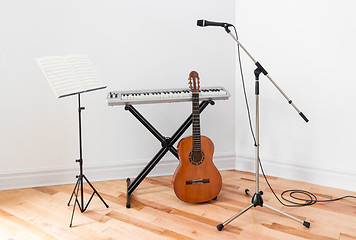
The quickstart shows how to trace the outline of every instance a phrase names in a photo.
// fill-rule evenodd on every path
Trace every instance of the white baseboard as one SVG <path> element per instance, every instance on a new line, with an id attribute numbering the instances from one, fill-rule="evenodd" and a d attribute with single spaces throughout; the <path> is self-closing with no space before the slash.
<path id="1" fill-rule="evenodd" d="M 268 175 L 288 179 L 300 181 L 331 187 L 352 191 L 356 192 L 356 172 L 354 168 L 353 170 L 349 169 L 333 168 L 325 166 L 318 166 L 308 163 L 295 163 L 277 160 L 273 160 L 270 158 L 262 158 L 262 164 L 266 175 Z M 236 154 L 236 165 L 235 169 L 245 171 L 251 172 L 255 172 L 255 157 L 251 155 L 245 154 Z M 291 185 L 289 189 L 294 189 Z"/>
<path id="2" fill-rule="evenodd" d="M 25 171 L 0 172 L 0 190 L 25 188 L 34 187 L 56 185 L 75 183 L 76 179 L 75 177 L 79 172 L 79 165 L 77 164 L 69 167 L 33 169 L 28 169 Z M 100 181 L 131 178 L 135 178 L 152 159 L 143 159 L 139 160 L 125 161 L 117 163 L 108 163 L 100 165 L 84 165 L 84 173 L 91 182 Z M 174 172 L 178 164 L 178 160 L 172 157 L 162 159 L 155 167 L 148 176 L 157 176 L 172 175 Z M 219 170 L 230 170 L 235 168 L 236 157 L 234 153 L 219 153 L 214 155 L 214 163 Z"/>
<path id="3" fill-rule="evenodd" d="M 328 168 L 324 166 L 323 167 L 307 164 L 293 163 L 263 158 L 262 163 L 267 175 L 294 180 L 343 189 L 352 191 L 356 191 L 356 170 Z M 75 183 L 76 179 L 75 177 L 79 172 L 79 167 L 77 164 L 69 167 L 33 169 L 28 169 L 25 171 L 0 172 L 0 190 L 24 188 L 43 186 L 66 184 Z M 151 159 L 142 159 L 138 160 L 125 161 L 117 163 L 109 163 L 98 165 L 84 165 L 84 173 L 91 182 L 99 181 L 134 178 L 141 172 Z M 222 153 L 214 154 L 214 162 L 219 170 L 229 170 L 234 169 L 251 172 L 255 172 L 255 163 L 254 156 L 246 154 Z M 172 157 L 162 159 L 155 167 L 148 176 L 157 176 L 172 175 L 178 164 L 178 160 Z"/>

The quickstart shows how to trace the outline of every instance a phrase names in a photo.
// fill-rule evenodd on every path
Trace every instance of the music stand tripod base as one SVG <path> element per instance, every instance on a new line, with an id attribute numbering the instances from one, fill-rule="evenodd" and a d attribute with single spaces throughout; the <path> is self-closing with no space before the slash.
<path id="1" fill-rule="evenodd" d="M 74 204 L 72 214 L 71 216 L 70 227 L 72 227 L 72 225 L 75 209 L 77 204 L 82 214 L 85 210 L 86 210 L 94 195 L 96 194 L 104 204 L 107 209 L 109 207 L 103 199 L 83 173 L 83 160 L 82 141 L 81 120 L 81 113 L 85 108 L 81 106 L 80 95 L 79 93 L 78 96 L 78 110 L 79 116 L 78 114 L 79 124 L 79 146 L 80 158 L 75 161 L 79 163 L 80 170 L 80 174 L 76 176 L 78 178 L 69 201 L 67 205 L 69 206 L 73 196 L 75 196 L 74 200 Z M 87 182 L 93 191 L 93 192 L 86 205 L 84 207 L 84 197 L 83 178 Z M 78 200 L 79 196 L 78 195 L 80 192 L 80 201 Z"/>

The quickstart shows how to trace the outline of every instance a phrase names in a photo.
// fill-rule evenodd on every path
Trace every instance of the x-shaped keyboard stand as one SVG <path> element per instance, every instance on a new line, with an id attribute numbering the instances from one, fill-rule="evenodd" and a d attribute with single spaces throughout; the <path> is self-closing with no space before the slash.
<path id="1" fill-rule="evenodd" d="M 162 148 L 158 152 L 133 181 L 132 183 L 129 177 L 126 179 L 127 185 L 127 198 L 126 207 L 129 208 L 131 207 L 130 197 L 133 192 L 143 180 L 151 171 L 169 150 L 177 159 L 179 159 L 177 151 L 175 147 L 173 146 L 175 143 L 189 127 L 192 123 L 192 115 L 190 115 L 180 127 L 176 131 L 170 138 L 166 138 L 161 134 L 130 104 L 127 104 L 124 109 L 130 111 L 150 132 L 161 142 Z M 209 104 L 213 105 L 216 103 L 212 100 L 205 100 L 200 103 L 199 108 L 200 114 Z"/>

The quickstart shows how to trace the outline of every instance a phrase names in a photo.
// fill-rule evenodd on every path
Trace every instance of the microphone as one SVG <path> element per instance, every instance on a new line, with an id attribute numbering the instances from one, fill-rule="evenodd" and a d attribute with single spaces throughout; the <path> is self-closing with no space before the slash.
<path id="1" fill-rule="evenodd" d="M 210 26 L 218 26 L 226 28 L 226 27 L 233 26 L 232 24 L 227 23 L 215 22 L 204 20 L 197 20 L 197 26 L 203 27 Z"/>

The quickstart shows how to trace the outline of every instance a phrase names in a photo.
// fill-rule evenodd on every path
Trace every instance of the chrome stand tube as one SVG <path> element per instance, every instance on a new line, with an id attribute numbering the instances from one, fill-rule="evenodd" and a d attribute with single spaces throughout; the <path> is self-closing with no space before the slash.
<path id="1" fill-rule="evenodd" d="M 256 112 L 256 141 L 255 145 L 256 149 L 255 156 L 255 175 L 256 191 L 253 196 L 247 188 L 244 192 L 249 195 L 252 197 L 252 203 L 247 207 L 238 213 L 233 216 L 223 223 L 218 225 L 217 228 L 220 231 L 228 224 L 235 219 L 253 207 L 257 207 L 258 206 L 262 207 L 264 206 L 285 216 L 297 221 L 301 223 L 308 228 L 310 227 L 310 223 L 299 219 L 289 214 L 283 212 L 268 205 L 264 204 L 262 198 L 263 192 L 259 190 L 259 167 L 260 155 L 259 124 L 259 76 L 261 72 L 268 77 L 268 78 L 273 84 L 287 100 L 289 104 L 291 104 L 303 119 L 307 122 L 309 121 L 304 115 L 292 102 L 282 90 L 278 86 L 268 74 L 266 70 L 262 67 L 260 63 L 255 60 L 250 54 L 235 37 L 230 31 L 227 27 L 225 29 L 233 38 L 237 43 L 245 52 L 251 59 L 255 64 L 258 68 L 254 71 L 255 77 L 255 90 Z"/>

